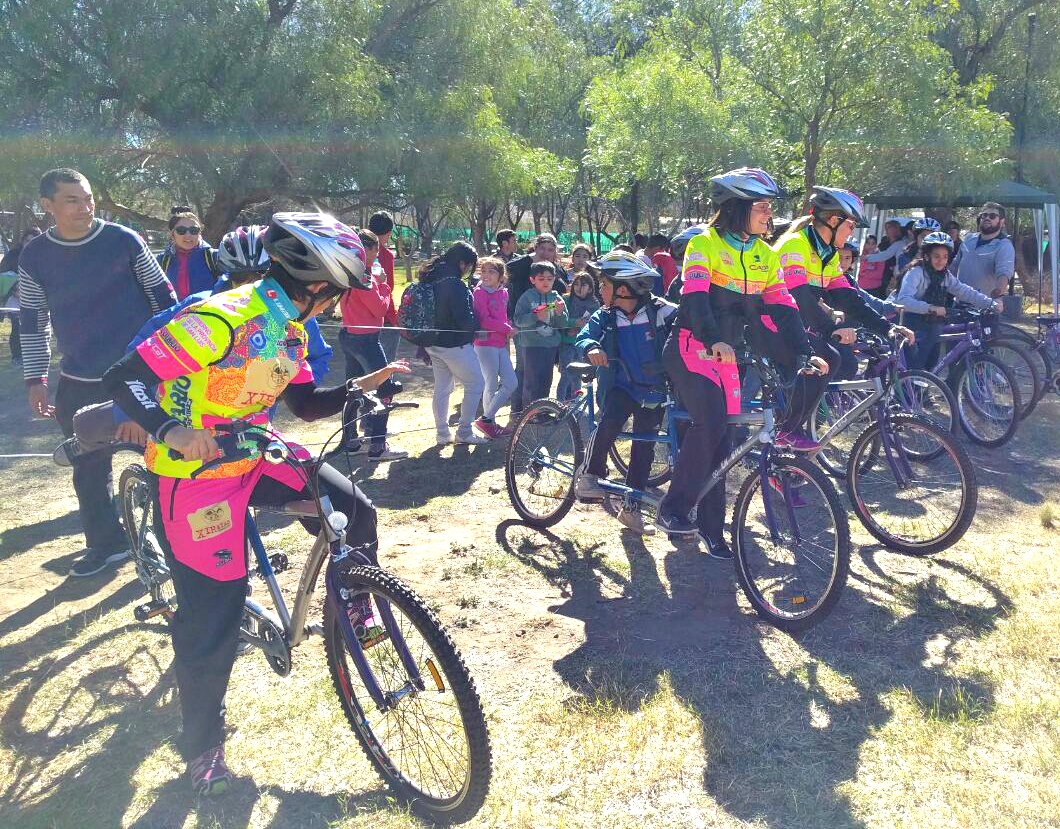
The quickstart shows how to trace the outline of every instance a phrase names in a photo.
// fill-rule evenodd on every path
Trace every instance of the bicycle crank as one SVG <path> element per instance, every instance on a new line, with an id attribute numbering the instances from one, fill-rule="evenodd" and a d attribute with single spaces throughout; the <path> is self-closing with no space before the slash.
<path id="1" fill-rule="evenodd" d="M 292 668 L 291 649 L 285 632 L 278 618 L 270 611 L 248 598 L 245 602 L 240 634 L 240 640 L 263 651 L 267 661 L 274 671 L 281 676 L 287 676 Z"/>

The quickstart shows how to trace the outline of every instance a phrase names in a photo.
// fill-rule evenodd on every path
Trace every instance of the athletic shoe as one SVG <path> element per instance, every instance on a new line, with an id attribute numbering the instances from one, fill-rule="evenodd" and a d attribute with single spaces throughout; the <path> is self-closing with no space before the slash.
<path id="1" fill-rule="evenodd" d="M 487 421 L 485 418 L 478 418 L 473 425 L 487 437 L 492 440 L 497 440 L 506 436 L 505 430 L 492 420 Z"/>
<path id="2" fill-rule="evenodd" d="M 472 433 L 465 435 L 457 434 L 453 442 L 458 445 L 482 445 L 489 442 L 488 438 L 477 435 L 472 432 Z"/>
<path id="3" fill-rule="evenodd" d="M 626 528 L 634 532 L 644 536 L 652 536 L 656 534 L 656 528 L 649 524 L 644 523 L 640 509 L 635 507 L 628 508 L 624 507 L 617 514 L 617 520 Z"/>
<path id="4" fill-rule="evenodd" d="M 606 493 L 600 485 L 599 478 L 596 476 L 586 472 L 581 472 L 578 477 L 575 483 L 575 494 L 578 499 L 599 501 L 603 499 Z"/>
<path id="5" fill-rule="evenodd" d="M 120 549 L 99 550 L 92 548 L 88 548 L 85 555 L 74 563 L 69 572 L 70 577 L 86 577 L 94 575 L 105 569 L 110 564 L 122 561 L 131 556 L 128 548 Z"/>
<path id="6" fill-rule="evenodd" d="M 369 452 L 368 457 L 371 462 L 379 462 L 397 460 L 407 458 L 409 455 L 408 451 L 393 446 L 387 442 L 382 449 L 377 452 Z"/>
<path id="7" fill-rule="evenodd" d="M 436 435 L 436 443 L 439 447 L 453 443 L 453 433 L 448 431 L 446 432 L 438 432 Z"/>
<path id="8" fill-rule="evenodd" d="M 222 794 L 228 789 L 232 775 L 225 763 L 224 756 L 224 748 L 223 744 L 208 750 L 188 764 L 187 772 L 191 782 L 193 790 L 200 796 L 210 796 Z"/>
<path id="9" fill-rule="evenodd" d="M 788 488 L 790 505 L 795 508 L 805 507 L 808 503 L 803 497 L 800 491 L 802 487 L 789 484 Z M 770 488 L 783 497 L 783 488 L 780 480 L 776 477 L 769 477 Z"/>
<path id="10" fill-rule="evenodd" d="M 778 447 L 787 448 L 797 452 L 812 452 L 820 449 L 820 444 L 804 433 L 796 431 L 778 431 L 775 442 Z"/>
<path id="11" fill-rule="evenodd" d="M 502 427 L 499 427 L 501 437 L 509 437 L 514 434 L 514 428 L 510 425 Z M 1058 393 L 1060 393 L 1060 386 L 1058 386 Z"/>
<path id="12" fill-rule="evenodd" d="M 370 451 L 370 446 L 369 441 L 355 438 L 346 443 L 344 449 L 347 455 L 359 455 L 367 453 Z"/>
<path id="13" fill-rule="evenodd" d="M 693 534 L 697 532 L 697 525 L 688 520 L 687 516 L 677 516 L 660 509 L 655 522 L 656 527 L 668 533 L 677 535 L 688 534 Z"/>
<path id="14" fill-rule="evenodd" d="M 703 541 L 708 556 L 717 560 L 730 561 L 733 559 L 733 553 L 723 538 L 716 541 L 713 541 L 703 538 L 700 533 L 700 537 Z"/>

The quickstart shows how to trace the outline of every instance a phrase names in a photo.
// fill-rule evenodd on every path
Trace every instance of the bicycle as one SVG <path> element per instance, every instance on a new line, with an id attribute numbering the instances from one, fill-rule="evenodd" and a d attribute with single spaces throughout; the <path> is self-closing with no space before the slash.
<path id="1" fill-rule="evenodd" d="M 289 566 L 284 553 L 268 555 L 252 515 L 247 514 L 247 542 L 256 562 L 255 574 L 266 582 L 275 612 L 246 597 L 240 640 L 262 651 L 272 670 L 284 677 L 291 671 L 292 651 L 312 636 L 323 636 L 329 671 L 345 715 L 367 758 L 398 799 L 429 819 L 450 823 L 464 823 L 479 811 L 488 791 L 492 772 L 492 751 L 480 697 L 462 656 L 434 612 L 407 584 L 372 562 L 366 554 L 345 544 L 346 515 L 333 509 L 329 497 L 319 491 L 318 479 L 342 479 L 343 475 L 324 461 L 324 450 L 312 465 L 298 460 L 289 445 L 272 430 L 239 422 L 215 427 L 222 456 L 202 466 L 193 477 L 224 462 L 255 457 L 269 464 L 287 464 L 304 476 L 313 497 L 268 510 L 317 525 L 317 536 L 300 575 L 293 606 L 289 608 L 275 576 Z M 151 587 L 152 603 L 137 619 L 173 614 L 171 582 L 157 534 L 161 531 L 155 512 L 152 475 L 138 463 L 122 472 L 120 491 L 138 577 L 143 563 L 151 585 L 171 585 L 159 599 Z M 322 622 L 308 622 L 309 608 L 323 569 L 325 592 Z M 375 407 L 368 414 L 417 405 L 410 403 L 383 404 L 366 394 Z M 111 444 L 111 451 L 143 448 L 129 444 Z M 350 398 L 343 419 L 361 403 Z"/>
<path id="2" fill-rule="evenodd" d="M 1039 400 L 1050 391 L 1060 394 L 1060 317 L 1040 314 L 1035 317 L 1037 327 L 1036 334 L 1032 335 L 1015 325 L 1003 322 L 997 324 L 998 336 L 1014 340 L 1024 348 L 1034 363 L 1041 378 L 1041 384 L 1037 399 Z"/>
<path id="3" fill-rule="evenodd" d="M 867 379 L 830 382 L 827 393 L 851 395 L 857 401 L 816 438 L 822 447 L 816 454 L 818 461 L 832 441 L 862 419 L 869 423 L 852 442 L 845 473 L 846 494 L 858 519 L 870 534 L 890 549 L 916 555 L 929 555 L 949 548 L 963 537 L 974 518 L 977 506 L 978 488 L 972 460 L 952 435 L 923 416 L 908 411 L 894 391 L 896 386 L 910 382 L 901 357 L 904 341 L 889 350 L 881 340 L 862 334 L 862 351 L 868 358 Z"/>
<path id="4" fill-rule="evenodd" d="M 813 463 L 774 446 L 773 388 L 767 384 L 763 389 L 760 411 L 728 417 L 730 426 L 749 428 L 750 434 L 724 459 L 705 484 L 701 495 L 723 482 L 727 473 L 746 460 L 751 465 L 734 501 L 732 523 L 733 549 L 738 582 L 749 603 L 761 617 L 780 629 L 793 632 L 807 629 L 823 620 L 837 603 L 848 575 L 850 551 L 849 524 L 832 483 Z M 548 527 L 560 521 L 573 506 L 575 477 L 585 457 L 577 416 L 585 404 L 578 398 L 566 405 L 547 398 L 531 402 L 516 423 L 504 462 L 508 493 L 519 516 L 532 527 Z M 662 496 L 601 479 L 600 486 L 614 503 L 656 515 Z M 686 416 L 669 400 L 666 435 L 646 436 L 642 439 L 674 445 L 677 423 Z M 590 386 L 588 394 L 591 398 L 596 368 L 587 363 L 570 364 Z"/>
<path id="5" fill-rule="evenodd" d="M 949 383 L 956 399 L 959 422 L 966 435 L 974 442 L 985 447 L 995 448 L 1011 440 L 1019 426 L 1022 404 L 1019 383 L 1007 366 L 997 357 L 987 352 L 984 343 L 984 324 L 976 311 L 950 311 L 946 318 L 960 321 L 943 323 L 939 337 L 941 341 L 957 341 L 939 360 L 929 372 L 941 378 L 952 372 Z M 985 326 L 989 331 L 990 325 L 988 321 Z"/>

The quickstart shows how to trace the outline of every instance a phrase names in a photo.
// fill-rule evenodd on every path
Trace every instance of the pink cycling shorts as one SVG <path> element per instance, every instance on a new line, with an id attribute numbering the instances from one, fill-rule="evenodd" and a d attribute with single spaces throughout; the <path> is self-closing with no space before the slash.
<path id="1" fill-rule="evenodd" d="M 726 411 L 729 416 L 741 413 L 741 386 L 738 368 L 735 363 L 723 363 L 713 358 L 709 349 L 692 335 L 687 329 L 681 329 L 679 335 L 679 353 L 686 368 L 691 372 L 704 376 L 723 390 L 726 402 Z"/>

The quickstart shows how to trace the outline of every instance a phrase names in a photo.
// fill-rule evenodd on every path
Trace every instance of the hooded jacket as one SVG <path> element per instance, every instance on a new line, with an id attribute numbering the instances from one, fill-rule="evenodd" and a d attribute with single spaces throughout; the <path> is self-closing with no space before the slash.
<path id="1" fill-rule="evenodd" d="M 440 263 L 433 271 L 420 277 L 422 281 L 434 286 L 434 327 L 444 330 L 438 335 L 435 347 L 452 348 L 472 344 L 478 324 L 474 309 L 472 292 L 462 280 L 460 271 L 455 265 L 448 263 Z"/>

